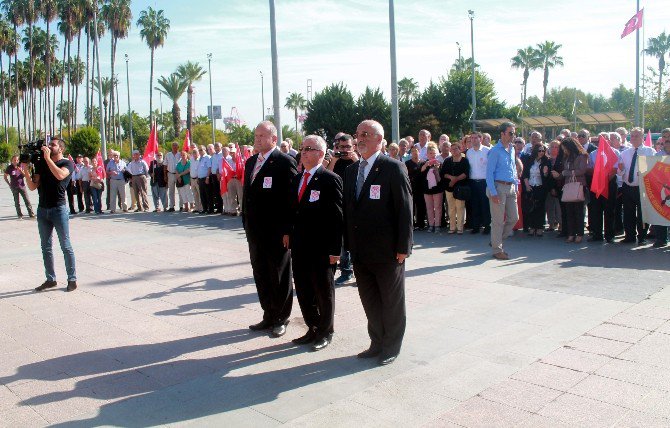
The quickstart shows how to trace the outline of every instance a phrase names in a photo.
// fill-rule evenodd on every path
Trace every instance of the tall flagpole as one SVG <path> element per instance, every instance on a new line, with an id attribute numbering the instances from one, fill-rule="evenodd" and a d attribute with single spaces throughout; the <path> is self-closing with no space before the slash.
<path id="1" fill-rule="evenodd" d="M 395 27 L 394 14 L 394 0 L 389 0 L 389 15 L 390 37 L 390 50 L 391 72 L 391 88 L 392 110 L 392 119 L 391 126 L 392 142 L 396 144 L 399 140 L 399 115 L 398 94 L 397 75 L 396 52 Z"/>
<path id="2" fill-rule="evenodd" d="M 279 97 L 279 87 L 278 74 L 276 34 L 275 11 L 275 0 L 269 0 L 270 12 L 271 45 L 272 67 L 273 95 L 274 119 L 274 123 L 277 129 L 277 141 L 279 142 L 283 141 L 280 116 L 280 111 L 281 107 Z"/>
<path id="3" fill-rule="evenodd" d="M 646 93 L 645 70 L 645 57 L 646 56 L 642 55 L 642 94 L 641 117 L 641 125 L 644 130 L 645 127 L 645 107 Z M 643 14 L 642 33 L 642 53 L 645 49 L 645 33 L 644 18 Z"/>
<path id="4" fill-rule="evenodd" d="M 635 107 L 635 125 L 636 127 L 640 125 L 639 104 L 639 85 L 640 51 L 639 46 L 640 42 L 639 31 L 639 25 L 637 25 L 636 34 L 636 72 Z M 637 7 L 636 14 L 640 13 L 639 12 L 639 0 L 637 0 Z"/>

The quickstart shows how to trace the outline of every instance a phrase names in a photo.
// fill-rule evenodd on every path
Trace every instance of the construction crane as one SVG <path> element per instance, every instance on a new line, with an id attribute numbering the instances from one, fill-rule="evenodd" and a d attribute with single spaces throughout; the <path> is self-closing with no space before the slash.
<path id="1" fill-rule="evenodd" d="M 238 109 L 234 106 L 231 109 L 230 116 L 226 117 L 223 118 L 224 124 L 226 127 L 231 126 L 241 126 L 246 124 L 246 122 L 240 117 Z"/>

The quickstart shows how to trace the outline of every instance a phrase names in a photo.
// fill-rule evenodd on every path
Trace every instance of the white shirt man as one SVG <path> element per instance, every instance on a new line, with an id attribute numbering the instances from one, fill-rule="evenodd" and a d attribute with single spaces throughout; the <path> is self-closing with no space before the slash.
<path id="1" fill-rule="evenodd" d="M 427 144 L 431 137 L 431 133 L 427 130 L 423 129 L 419 133 L 419 143 L 415 145 L 419 151 L 419 157 L 420 161 L 427 161 Z"/>
<path id="2" fill-rule="evenodd" d="M 175 142 L 172 145 L 172 151 L 167 153 L 164 157 L 164 163 L 168 172 L 168 202 L 169 208 L 165 211 L 174 212 L 176 191 L 176 164 L 181 161 L 179 150 L 179 144 Z M 181 202 L 180 198 L 180 206 L 182 206 Z"/>
<path id="3" fill-rule="evenodd" d="M 214 145 L 214 152 L 211 156 L 211 174 L 216 175 L 220 173 L 221 163 L 223 156 L 221 149 L 221 144 L 217 142 Z"/>
<path id="4" fill-rule="evenodd" d="M 481 140 L 476 134 L 472 138 L 472 147 L 466 151 L 466 157 L 470 165 L 470 179 L 475 180 L 486 180 L 487 163 L 487 159 L 490 148 L 485 146 L 481 145 Z"/>

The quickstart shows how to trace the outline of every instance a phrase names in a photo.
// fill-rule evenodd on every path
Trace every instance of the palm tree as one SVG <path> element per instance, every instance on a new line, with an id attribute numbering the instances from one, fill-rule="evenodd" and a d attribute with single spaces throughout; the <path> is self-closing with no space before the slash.
<path id="1" fill-rule="evenodd" d="M 517 69 L 523 69 L 523 92 L 522 109 L 526 105 L 527 93 L 527 82 L 531 70 L 539 69 L 541 66 L 537 52 L 533 47 L 530 46 L 526 48 L 517 50 L 517 55 L 511 58 L 511 67 Z"/>
<path id="2" fill-rule="evenodd" d="M 558 66 L 563 66 L 563 58 L 558 55 L 558 50 L 563 46 L 552 41 L 546 41 L 543 43 L 537 45 L 536 54 L 537 52 L 537 59 L 544 70 L 543 87 L 543 106 L 546 106 L 546 95 L 548 83 L 549 69 Z"/>
<path id="3" fill-rule="evenodd" d="M 162 88 L 156 88 L 171 100 L 173 101 L 172 114 L 174 133 L 175 137 L 179 135 L 181 122 L 180 113 L 180 108 L 178 104 L 178 100 L 182 96 L 189 86 L 188 82 L 182 79 L 175 72 L 167 78 L 163 76 L 160 77 L 157 82 Z"/>
<path id="4" fill-rule="evenodd" d="M 17 56 L 18 48 L 18 27 L 23 25 L 24 21 L 21 0 L 2 0 L 0 6 L 6 15 L 8 20 L 12 23 L 15 39 L 15 46 L 13 46 L 14 64 L 16 70 L 16 65 L 18 62 Z M 15 71 L 14 75 L 15 79 L 16 96 L 15 100 L 17 112 L 17 123 L 18 141 L 21 145 L 21 133 L 19 113 L 19 75 Z"/>
<path id="5" fill-rule="evenodd" d="M 87 8 L 85 14 L 87 21 L 85 29 L 87 36 L 87 82 L 93 82 L 93 75 L 95 74 L 96 54 L 95 49 L 91 49 L 93 56 L 89 66 L 89 45 L 94 41 L 96 34 L 93 29 L 94 25 L 93 17 L 94 13 L 93 8 L 90 8 L 90 12 Z M 90 107 L 94 105 L 93 97 L 95 89 L 91 88 L 87 85 L 87 123 L 90 125 L 93 121 L 93 117 L 89 115 L 94 113 L 94 109 Z M 102 21 L 98 21 L 97 35 L 98 41 L 104 36 L 105 30 L 105 26 Z M 90 100 L 89 97 L 89 88 L 90 90 Z M 92 66 L 93 70 L 90 71 Z M 90 13 L 90 19 L 89 16 L 89 11 Z"/>
<path id="6" fill-rule="evenodd" d="M 295 118 L 295 130 L 298 134 L 298 110 L 306 108 L 307 102 L 301 94 L 294 92 L 287 97 L 285 107 L 289 109 L 293 109 Z"/>
<path id="7" fill-rule="evenodd" d="M 102 6 L 101 13 L 101 19 L 107 26 L 111 34 L 111 76 L 114 77 L 115 58 L 118 39 L 122 39 L 127 37 L 132 18 L 132 13 L 130 7 L 130 0 L 108 0 L 108 2 Z M 111 115 L 114 116 L 116 107 L 115 108 L 114 88 L 113 86 L 111 96 Z M 114 140 L 116 141 L 117 137 L 116 127 L 113 127 Z"/>
<path id="8" fill-rule="evenodd" d="M 456 59 L 452 65 L 451 70 L 460 71 L 464 71 L 471 70 L 472 66 L 472 62 L 473 62 L 471 57 L 467 58 L 461 57 Z M 474 67 L 477 69 L 480 65 L 475 62 Z"/>
<path id="9" fill-rule="evenodd" d="M 115 82 L 108 77 L 103 77 L 100 81 L 100 87 L 102 94 L 103 99 L 104 115 L 105 122 L 103 125 L 107 134 L 108 130 L 107 127 L 109 126 L 108 113 L 108 107 L 109 103 L 108 99 L 111 93 L 112 89 L 111 89 Z M 98 86 L 98 78 L 94 78 L 93 86 L 93 90 L 97 92 Z"/>
<path id="10" fill-rule="evenodd" d="M 404 78 L 397 83 L 399 96 L 400 101 L 404 101 L 407 102 L 411 101 L 419 95 L 419 86 L 417 82 L 412 78 Z"/>
<path id="11" fill-rule="evenodd" d="M 193 121 L 192 115 L 193 97 L 193 84 L 202 78 L 206 72 L 199 64 L 188 61 L 184 64 L 178 66 L 176 73 L 180 78 L 188 82 L 187 99 L 187 128 L 191 134 Z"/>
<path id="12" fill-rule="evenodd" d="M 0 81 L 2 101 L 2 111 L 4 131 L 5 143 L 8 143 L 8 130 L 9 122 L 8 118 L 9 108 L 9 102 L 7 102 L 7 110 L 5 110 L 6 93 L 5 90 L 5 76 L 2 58 L 3 53 L 6 52 L 6 48 L 10 41 L 11 33 L 11 29 L 9 23 L 0 17 Z"/>
<path id="13" fill-rule="evenodd" d="M 48 40 L 51 40 L 50 24 L 56 17 L 58 10 L 58 4 L 57 0 L 37 0 L 35 5 L 46 25 L 46 35 Z M 52 55 L 45 55 L 46 75 L 46 93 L 45 102 L 46 108 L 44 113 L 45 117 L 45 122 L 49 128 L 52 135 L 53 133 L 53 123 L 51 119 L 50 89 L 51 85 L 50 78 L 51 80 L 51 65 L 54 58 L 52 60 Z"/>
<path id="14" fill-rule="evenodd" d="M 150 7 L 146 11 L 142 11 L 136 25 L 141 28 L 140 33 L 141 38 L 145 40 L 151 51 L 150 88 L 150 123 L 153 123 L 153 84 L 154 62 L 154 57 L 155 49 L 164 45 L 165 40 L 170 27 L 170 21 L 164 15 L 164 10 L 157 11 Z"/>
<path id="15" fill-rule="evenodd" d="M 656 57 L 658 58 L 659 68 L 659 81 L 657 91 L 657 98 L 660 102 L 661 99 L 663 76 L 666 63 L 665 62 L 665 57 L 670 51 L 670 37 L 664 31 L 658 36 L 649 38 L 646 47 L 643 52 L 649 56 Z"/>
<path id="16" fill-rule="evenodd" d="M 79 17 L 78 0 L 59 0 L 59 15 L 60 21 L 58 24 L 58 30 L 64 36 L 63 55 L 64 72 L 61 84 L 60 99 L 61 105 L 63 101 L 63 93 L 65 89 L 65 77 L 68 77 L 68 86 L 67 100 L 70 101 L 70 87 L 71 83 L 68 65 L 70 57 L 71 44 L 77 31 L 76 27 Z M 62 130 L 62 121 L 65 116 L 70 117 L 70 115 L 61 115 L 59 118 L 60 122 L 58 131 Z M 68 127 L 71 127 L 68 122 Z"/>

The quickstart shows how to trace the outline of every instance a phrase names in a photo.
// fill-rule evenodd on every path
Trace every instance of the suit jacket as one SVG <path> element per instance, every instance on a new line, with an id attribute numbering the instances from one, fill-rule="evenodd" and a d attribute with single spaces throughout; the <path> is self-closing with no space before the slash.
<path id="1" fill-rule="evenodd" d="M 296 175 L 293 180 L 290 198 L 292 202 L 292 222 L 291 245 L 294 255 L 300 254 L 327 260 L 330 255 L 339 256 L 342 244 L 343 222 L 342 194 L 343 186 L 341 178 L 336 174 L 320 166 L 310 180 L 304 192 L 302 199 L 298 202 L 298 195 L 300 183 L 303 174 Z"/>
<path id="2" fill-rule="evenodd" d="M 550 180 L 552 167 L 551 162 L 546 156 L 541 158 L 539 167 L 542 181 L 541 187 L 546 190 L 549 190 L 552 182 Z M 521 178 L 525 191 L 525 179 L 530 179 L 530 170 L 535 160 L 528 157 L 524 163 L 524 167 Z M 543 170 L 546 165 L 547 169 L 547 174 L 544 173 Z"/>
<path id="3" fill-rule="evenodd" d="M 242 221 L 248 238 L 256 240 L 274 240 L 290 233 L 291 217 L 291 201 L 290 196 L 292 179 L 297 175 L 295 160 L 276 149 L 271 152 L 252 183 L 251 176 L 258 158 L 258 154 L 251 157 L 245 163 L 245 175 L 243 191 L 243 202 Z"/>
<path id="4" fill-rule="evenodd" d="M 360 161 L 356 162 L 348 167 L 345 173 L 344 192 L 345 247 L 351 252 L 353 261 L 364 263 L 389 263 L 396 262 L 396 253 L 410 254 L 412 246 L 412 193 L 406 167 L 398 161 L 380 154 L 371 168 L 360 193 L 360 198 L 356 199 L 356 183 Z M 379 190 L 377 199 L 370 198 L 372 186 Z"/>

